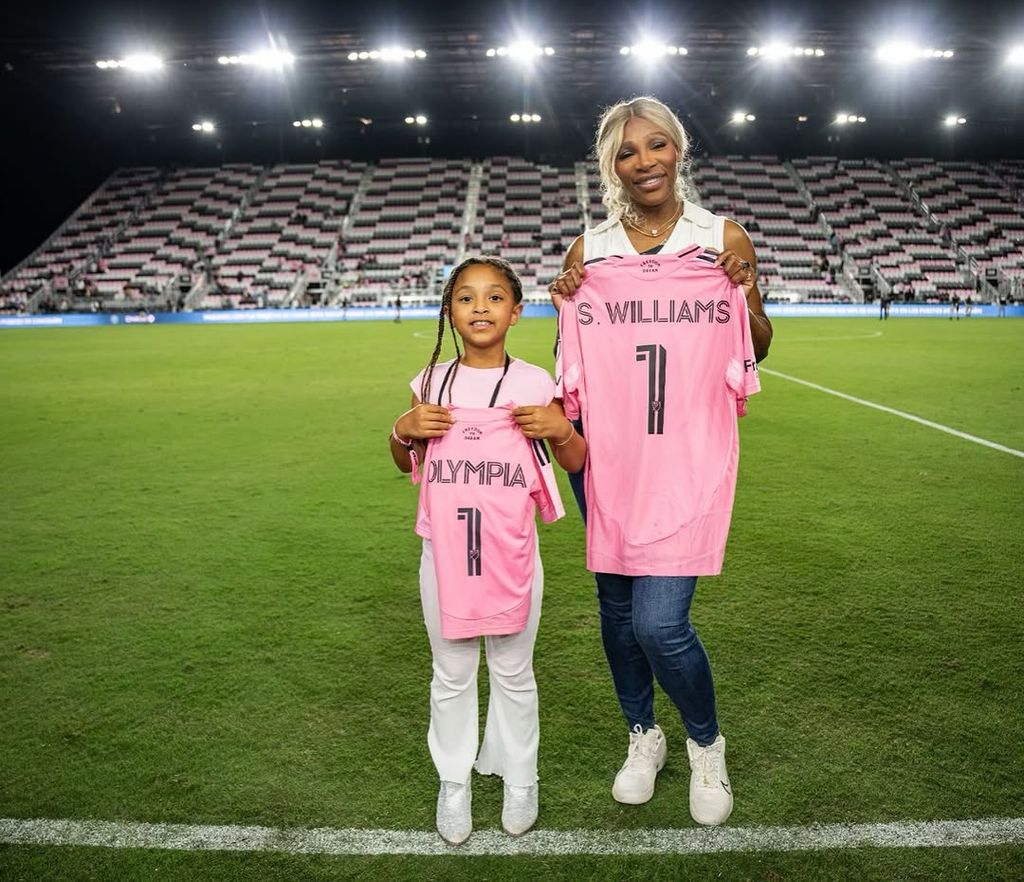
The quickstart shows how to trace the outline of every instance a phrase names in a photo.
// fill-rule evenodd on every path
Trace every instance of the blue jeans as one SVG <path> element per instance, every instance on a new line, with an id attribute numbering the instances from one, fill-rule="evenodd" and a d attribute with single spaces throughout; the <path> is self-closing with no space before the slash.
<path id="1" fill-rule="evenodd" d="M 635 577 L 597 572 L 596 578 L 603 644 L 619 702 L 630 728 L 638 724 L 645 730 L 655 724 L 653 681 L 655 677 L 677 708 L 689 736 L 702 746 L 712 743 L 719 732 L 712 672 L 706 652 L 688 616 L 697 582 L 697 577 L 652 576 Z M 585 524 L 587 515 L 583 471 L 567 476 Z M 582 425 L 574 420 L 576 430 L 582 434 Z"/>
<path id="2" fill-rule="evenodd" d="M 655 576 L 632 576 L 598 573 L 596 577 L 603 643 L 619 702 L 630 728 L 638 724 L 645 730 L 655 724 L 653 680 L 654 676 L 675 705 L 690 737 L 703 747 L 712 743 L 719 732 L 712 672 L 707 654 L 688 616 L 697 582 L 697 577 Z"/>

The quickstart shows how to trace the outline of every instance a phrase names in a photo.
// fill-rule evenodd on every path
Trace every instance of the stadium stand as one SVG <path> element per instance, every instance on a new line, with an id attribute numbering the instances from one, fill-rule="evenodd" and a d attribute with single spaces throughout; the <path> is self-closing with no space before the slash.
<path id="1" fill-rule="evenodd" d="M 382 304 L 400 295 L 407 304 L 438 302 L 443 269 L 473 251 L 502 254 L 521 272 L 527 300 L 546 301 L 545 284 L 559 271 L 565 251 L 581 229 L 605 219 L 595 162 L 560 168 L 499 155 L 475 164 L 467 159 L 386 159 L 371 163 L 338 160 L 269 166 L 234 164 L 206 168 L 120 169 L 99 187 L 40 248 L 2 278 L 0 306 L 6 312 L 172 310 Z M 877 296 L 942 303 L 955 294 L 990 301 L 1001 293 L 1019 296 L 1024 278 L 1024 161 L 942 162 L 920 157 L 887 162 L 819 156 L 784 161 L 776 156 L 703 156 L 695 163 L 694 176 L 703 206 L 745 225 L 758 252 L 762 291 L 768 301 L 858 301 Z"/>

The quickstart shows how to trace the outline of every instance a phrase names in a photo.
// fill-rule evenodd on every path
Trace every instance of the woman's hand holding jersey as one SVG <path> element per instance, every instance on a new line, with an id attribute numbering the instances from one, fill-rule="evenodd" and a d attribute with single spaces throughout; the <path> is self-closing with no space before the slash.
<path id="1" fill-rule="evenodd" d="M 573 262 L 548 285 L 549 293 L 556 311 L 560 310 L 563 299 L 573 297 L 581 284 L 586 270 L 581 262 Z"/>
<path id="2" fill-rule="evenodd" d="M 742 287 L 748 294 L 756 282 L 756 271 L 752 262 L 731 249 L 725 249 L 716 257 L 715 266 L 721 267 L 727 274 L 732 284 Z"/>

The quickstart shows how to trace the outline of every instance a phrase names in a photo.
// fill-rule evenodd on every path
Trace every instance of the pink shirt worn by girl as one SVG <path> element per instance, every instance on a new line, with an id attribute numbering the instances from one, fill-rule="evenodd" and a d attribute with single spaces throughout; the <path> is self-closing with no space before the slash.
<path id="1" fill-rule="evenodd" d="M 716 253 L 695 245 L 673 254 L 614 256 L 588 263 L 584 281 L 573 299 L 565 301 L 559 315 L 560 343 L 556 369 L 558 393 L 570 418 L 582 417 L 588 450 L 585 478 L 587 505 L 587 569 L 628 575 L 699 576 L 720 573 L 731 518 L 739 456 L 737 416 L 745 413 L 746 397 L 760 390 L 743 291 L 713 264 Z"/>
<path id="2" fill-rule="evenodd" d="M 517 360 L 504 369 L 473 369 L 462 365 L 449 374 L 450 363 L 437 366 L 432 380 L 431 403 L 447 403 L 450 388 L 454 424 L 442 437 L 430 440 L 420 474 L 412 476 L 421 486 L 415 532 L 432 543 L 444 639 L 516 633 L 527 627 L 537 549 L 535 513 L 548 523 L 564 515 L 548 451 L 543 442 L 527 440 L 511 415 L 518 394 L 524 404 L 548 404 L 553 396 L 553 384 L 547 372 Z M 421 375 L 410 384 L 419 396 Z M 463 401 L 475 402 L 476 406 L 460 406 Z"/>

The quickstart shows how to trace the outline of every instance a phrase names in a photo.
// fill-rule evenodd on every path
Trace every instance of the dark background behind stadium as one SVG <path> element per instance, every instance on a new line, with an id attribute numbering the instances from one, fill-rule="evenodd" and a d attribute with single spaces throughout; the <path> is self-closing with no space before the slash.
<path id="1" fill-rule="evenodd" d="M 338 157 L 522 155 L 539 162 L 569 163 L 587 154 L 599 107 L 630 94 L 655 93 L 681 111 L 699 150 L 711 153 L 968 158 L 1020 157 L 1024 76 L 1000 68 L 1001 53 L 1024 35 L 1024 10 L 1019 3 L 669 3 L 502 3 L 182 2 L 22 3 L 7 7 L 0 45 L 0 83 L 4 123 L 3 238 L 0 267 L 7 270 L 36 246 L 118 166 L 294 161 Z M 878 70 L 870 51 L 883 36 L 900 32 L 957 52 L 955 58 L 895 72 Z M 216 64 L 216 56 L 266 44 L 268 34 L 285 41 L 298 60 L 283 77 Z M 826 48 L 828 56 L 774 69 L 746 58 L 746 48 L 778 36 Z M 530 73 L 485 56 L 484 49 L 511 41 L 518 32 L 557 50 Z M 664 59 L 645 71 L 617 52 L 641 33 L 689 47 L 687 58 Z M 138 46 L 161 50 L 168 66 L 155 78 L 96 69 L 96 59 L 123 56 Z M 427 49 L 428 59 L 396 67 L 347 61 L 347 52 L 394 43 Z M 866 115 L 868 124 L 837 129 L 831 120 L 843 108 Z M 512 125 L 508 114 L 527 109 L 543 115 L 541 125 Z M 312 114 L 326 120 L 321 130 L 293 129 L 292 119 Z M 202 116 L 218 122 L 214 137 L 197 136 L 190 125 Z M 757 113 L 756 124 L 738 127 L 728 123 L 736 107 Z M 967 115 L 970 124 L 945 130 L 940 121 L 950 111 Z M 428 127 L 407 126 L 402 119 L 412 111 L 429 115 Z"/>

